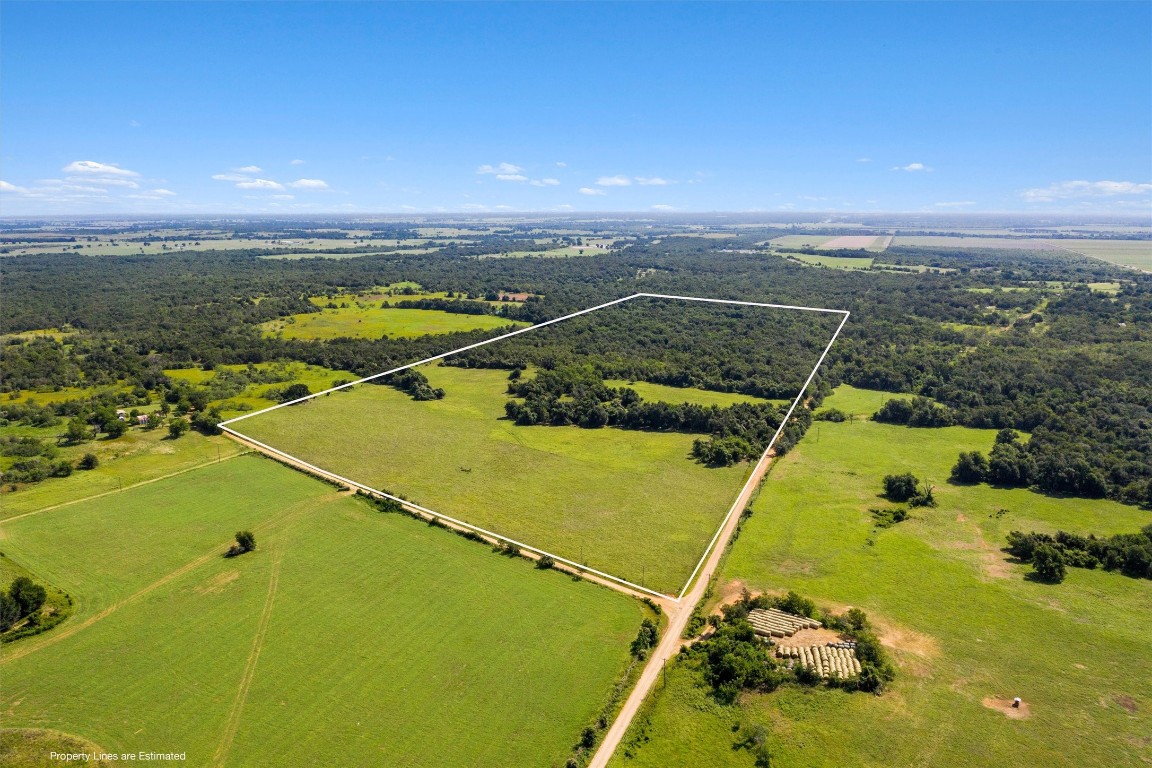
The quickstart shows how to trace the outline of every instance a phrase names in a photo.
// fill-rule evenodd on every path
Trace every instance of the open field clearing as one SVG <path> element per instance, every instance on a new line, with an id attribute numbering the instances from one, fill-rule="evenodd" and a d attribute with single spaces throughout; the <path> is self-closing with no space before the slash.
<path id="1" fill-rule="evenodd" d="M 125 255 L 179 253 L 189 251 L 262 249 L 281 249 L 294 252 L 308 253 L 368 245 L 375 245 L 375 241 L 359 241 L 352 239 L 308 239 L 278 240 L 242 238 L 187 240 L 132 242 L 102 238 L 91 242 L 79 237 L 75 243 L 65 242 L 26 244 L 19 243 L 3 246 L 7 249 L 5 255 L 20 255 L 66 251 L 96 256 L 121 256 Z"/>
<path id="2" fill-rule="evenodd" d="M 687 387 L 676 387 L 641 381 L 606 380 L 605 385 L 612 387 L 627 387 L 634 390 L 645 400 L 678 404 L 686 402 L 706 406 L 727 407 L 739 402 L 760 403 L 769 402 L 779 406 L 789 401 L 781 400 L 768 400 L 738 393 L 718 392 Z"/>
<path id="3" fill-rule="evenodd" d="M 93 742 L 108 751 L 185 751 L 190 766 L 268 764 L 270 757 L 291 755 L 294 765 L 327 765 L 335 754 L 346 766 L 554 765 L 564 762 L 583 727 L 595 718 L 628 663 L 628 647 L 642 616 L 639 603 L 602 588 L 491 553 L 484 547 L 400 515 L 381 514 L 365 502 L 262 458 L 246 457 L 103 500 L 88 502 L 3 525 L 5 553 L 77 598 L 76 615 L 48 634 L 22 640 L 5 650 L 1 703 L 7 728 L 50 728 Z M 232 560 L 220 556 L 237 528 L 252 529 L 258 550 Z"/>
<path id="4" fill-rule="evenodd" d="M 786 235 L 774 238 L 768 241 L 770 245 L 778 247 L 796 248 L 813 247 L 820 247 L 826 243 L 836 239 L 834 236 L 808 235 Z"/>
<path id="5" fill-rule="evenodd" d="M 716 765 L 751 766 L 750 753 L 733 748 L 738 728 L 765 725 L 773 766 L 1101 766 L 1136 765 L 1152 760 L 1152 648 L 1146 617 L 1152 614 L 1152 583 L 1098 570 L 1071 569 L 1062 585 L 1027 580 L 1028 567 L 1014 563 L 1000 550 L 1010 529 L 1104 533 L 1134 532 L 1152 520 L 1147 511 L 1105 500 L 1057 499 L 1025 491 L 946 483 L 959 450 L 989 450 L 996 432 L 963 428 L 917 429 L 856 421 L 820 424 L 773 469 L 717 579 L 717 591 L 795 590 L 828 607 L 858 606 L 868 613 L 898 663 L 898 678 L 881 698 L 789 686 L 769 695 L 747 695 L 738 706 L 719 706 L 693 671 L 681 666 L 669 670 L 668 688 L 637 721 L 644 743 L 625 741 L 635 759 L 618 754 L 614 766 Z M 879 497 L 882 476 L 907 471 L 934 484 L 939 507 L 911 509 L 911 519 L 883 530 L 875 528 L 868 509 L 890 503 Z M 883 393 L 838 389 L 825 405 L 851 412 L 871 411 Z M 1009 719 L 997 703 L 1019 695 L 1027 718 Z"/>
<path id="6" fill-rule="evenodd" d="M 446 390 L 444 400 L 417 401 L 391 387 L 368 384 L 238 422 L 232 426 L 247 435 L 325 469 L 380 489 L 403 495 L 428 508 L 661 591 L 679 591 L 739 489 L 749 467 L 707 468 L 690 459 L 694 435 L 609 428 L 520 427 L 505 418 L 507 373 L 499 370 L 422 366 L 432 386 Z"/>
<path id="7" fill-rule="evenodd" d="M 791 254 L 786 254 L 786 258 L 808 265 L 838 269 L 851 270 L 866 270 L 872 267 L 874 259 L 870 258 L 826 256 L 818 256 L 803 254 Z"/>
<path id="8" fill-rule="evenodd" d="M 861 249 L 883 251 L 891 239 L 889 236 L 879 236 L 868 235 L 864 236 L 841 236 L 828 241 L 820 245 L 820 249 Z"/>
<path id="9" fill-rule="evenodd" d="M 175 440 L 168 439 L 166 429 L 144 430 L 132 429 L 116 440 L 99 440 L 61 448 L 61 456 L 75 461 L 86 453 L 94 453 L 99 458 L 100 466 L 91 470 L 75 471 L 68 477 L 52 478 L 36 484 L 23 486 L 16 492 L 5 492 L 0 503 L 0 520 L 57 505 L 69 503 L 100 494 L 114 493 L 124 488 L 236 456 L 246 449 L 224 437 L 207 437 L 192 431 Z M 36 436 L 47 437 L 63 428 L 56 426 Z"/>
<path id="10" fill-rule="evenodd" d="M 287 339 L 315 340 L 348 337 L 356 338 L 407 337 L 482 329 L 487 330 L 511 326 L 520 327 L 526 324 L 491 315 L 472 315 L 430 310 L 350 306 L 345 308 L 325 309 L 318 313 L 292 315 L 287 318 L 270 321 L 262 325 L 266 336 L 281 336 Z"/>
<path id="11" fill-rule="evenodd" d="M 1152 271 L 1152 240 L 1086 240 L 1047 240 L 1050 247 L 1065 249 L 1122 266 L 1130 267 L 1146 271 Z"/>

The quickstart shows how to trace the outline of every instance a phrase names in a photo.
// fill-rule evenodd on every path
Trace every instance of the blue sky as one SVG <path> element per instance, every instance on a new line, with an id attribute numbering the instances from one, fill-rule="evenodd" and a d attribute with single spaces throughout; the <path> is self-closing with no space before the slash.
<path id="1" fill-rule="evenodd" d="M 1152 212 L 1152 3 L 1125 3 L 513 3 L 28 3 L 5 0 L 0 40 L 0 214 L 124 213 L 755 210 Z"/>

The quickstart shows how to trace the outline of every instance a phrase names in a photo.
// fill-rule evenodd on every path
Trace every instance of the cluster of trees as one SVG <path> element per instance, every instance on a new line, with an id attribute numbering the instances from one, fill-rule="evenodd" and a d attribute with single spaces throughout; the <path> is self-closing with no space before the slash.
<path id="1" fill-rule="evenodd" d="M 879 422 L 917 427 L 943 427 L 955 425 L 956 421 L 950 409 L 922 396 L 918 396 L 908 400 L 895 398 L 887 400 L 877 412 L 872 415 L 872 419 Z"/>
<path id="2" fill-rule="evenodd" d="M 793 680 L 810 685 L 820 681 L 802 669 L 788 670 L 770 657 L 767 644 L 757 637 L 746 618 L 751 610 L 774 608 L 796 615 L 815 619 L 856 643 L 856 655 L 861 665 L 860 675 L 846 680 L 830 679 L 827 684 L 847 689 L 879 693 L 895 678 L 895 668 L 864 611 L 853 608 L 840 615 L 818 609 L 814 602 L 793 592 L 783 596 L 752 595 L 745 589 L 739 600 L 722 608 L 723 619 L 712 636 L 683 651 L 701 660 L 705 678 L 713 687 L 716 697 L 723 701 L 732 701 L 743 690 L 773 690 L 785 681 Z"/>
<path id="3" fill-rule="evenodd" d="M 374 381 L 392 386 L 410 395 L 414 400 L 422 401 L 443 399 L 446 394 L 444 388 L 433 388 L 425 375 L 415 368 L 410 368 Z"/>
<path id="4" fill-rule="evenodd" d="M 893 502 L 906 503 L 913 507 L 935 506 L 936 502 L 934 498 L 933 487 L 926 482 L 922 482 L 914 475 L 910 473 L 886 475 L 883 479 L 884 496 Z"/>
<path id="5" fill-rule="evenodd" d="M 1137 534 L 1117 534 L 1109 537 L 1083 536 L 1061 531 L 1054 536 L 1045 533 L 1013 531 L 1007 535 L 1007 551 L 1018 559 L 1032 563 L 1036 575 L 1043 580 L 1060 583 L 1066 575 L 1065 566 L 1092 569 L 1099 567 L 1109 571 L 1116 570 L 1130 577 L 1152 579 L 1152 525 L 1147 525 Z"/>
<path id="6" fill-rule="evenodd" d="M 14 579 L 6 592 L 0 592 L 0 632 L 6 632 L 22 620 L 27 619 L 31 624 L 36 622 L 40 611 L 47 599 L 47 590 L 42 586 L 34 583 L 31 579 L 22 576 Z"/>
<path id="7" fill-rule="evenodd" d="M 532 379 L 519 378 L 519 369 L 514 369 L 508 388 L 509 393 L 523 399 L 523 403 L 512 399 L 505 406 L 506 415 L 520 425 L 580 426 L 590 428 L 613 426 L 629 429 L 699 433 L 711 435 L 709 439 L 694 440 L 693 456 L 709 465 L 724 465 L 759 456 L 775 433 L 783 417 L 782 409 L 771 404 L 739 403 L 725 408 L 687 403 L 677 404 L 644 401 L 635 390 L 627 387 L 613 388 L 605 385 L 595 367 L 586 364 L 566 366 L 541 371 Z M 797 440 L 808 425 L 808 419 L 796 419 L 790 440 Z"/>
<path id="8" fill-rule="evenodd" d="M 630 651 L 634 657 L 642 660 L 647 657 L 648 652 L 657 645 L 659 638 L 659 632 L 656 623 L 648 618 L 644 618 L 641 623 L 637 636 L 631 644 Z"/>
<path id="9" fill-rule="evenodd" d="M 1035 486 L 1042 491 L 1092 498 L 1104 497 L 1108 492 L 1107 479 L 1099 468 L 1095 467 L 1083 456 L 1062 456 L 1048 449 L 1044 441 L 1022 443 L 1014 429 L 1002 429 L 997 434 L 994 447 L 986 458 L 981 452 L 961 452 L 951 472 L 952 482 L 970 484 L 984 482 L 1003 487 L 1022 487 Z M 1152 485 L 1148 485 L 1146 500 L 1152 504 Z"/>

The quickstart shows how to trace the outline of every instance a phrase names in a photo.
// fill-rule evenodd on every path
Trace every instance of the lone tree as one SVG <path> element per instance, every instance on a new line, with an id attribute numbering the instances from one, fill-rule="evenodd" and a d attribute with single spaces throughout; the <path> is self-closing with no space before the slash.
<path id="1" fill-rule="evenodd" d="M 226 554 L 227 557 L 233 557 L 255 550 L 256 544 L 254 535 L 249 531 L 241 531 L 236 533 L 235 538 L 235 542 L 230 548 Z"/>
<path id="2" fill-rule="evenodd" d="M 311 394 L 310 388 L 306 384 L 300 383 L 295 383 L 285 388 L 280 397 L 280 402 L 285 403 L 307 397 Z"/>
<path id="3" fill-rule="evenodd" d="M 1033 570 L 1039 578 L 1047 582 L 1056 583 L 1062 582 L 1066 574 L 1066 568 L 1064 558 L 1060 550 L 1049 544 L 1041 544 L 1033 550 Z"/>
<path id="4" fill-rule="evenodd" d="M 168 426 L 168 431 L 170 439 L 176 439 L 184 435 L 190 428 L 189 422 L 186 419 L 178 418 L 171 421 Z"/>

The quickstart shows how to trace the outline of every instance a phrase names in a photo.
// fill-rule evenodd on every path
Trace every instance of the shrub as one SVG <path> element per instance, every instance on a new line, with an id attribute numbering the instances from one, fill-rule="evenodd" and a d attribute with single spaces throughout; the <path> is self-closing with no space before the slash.
<path id="1" fill-rule="evenodd" d="M 78 463 L 77 468 L 83 470 L 91 470 L 96 468 L 99 464 L 99 459 L 94 453 L 86 453 Z"/>
<path id="2" fill-rule="evenodd" d="M 548 555 L 543 555 L 536 561 L 536 568 L 544 570 L 553 568 L 555 564 L 555 559 Z"/>
<path id="3" fill-rule="evenodd" d="M 917 478 L 909 472 L 897 475 L 888 475 L 883 478 L 884 495 L 891 500 L 897 502 L 907 502 L 916 495 L 919 482 Z"/>
<path id="4" fill-rule="evenodd" d="M 950 478 L 953 482 L 971 484 L 982 482 L 988 476 L 988 461 L 980 452 L 960 452 L 957 462 L 952 469 Z"/>
<path id="5" fill-rule="evenodd" d="M 176 439 L 181 437 L 189 430 L 190 426 L 189 422 L 185 419 L 181 418 L 176 418 L 171 421 L 168 426 L 168 434 L 171 439 Z"/>
<path id="6" fill-rule="evenodd" d="M 1033 552 L 1033 570 L 1039 578 L 1050 583 L 1059 583 L 1065 578 L 1066 572 L 1064 559 L 1059 549 L 1049 544 L 1040 544 Z"/>
<path id="7" fill-rule="evenodd" d="M 27 616 L 39 610 L 47 599 L 47 593 L 44 587 L 36 584 L 26 577 L 21 576 L 14 579 L 9 588 L 8 595 L 16 603 L 21 616 Z"/>

